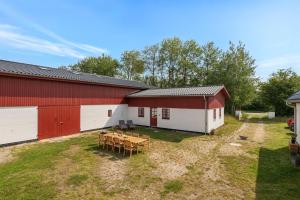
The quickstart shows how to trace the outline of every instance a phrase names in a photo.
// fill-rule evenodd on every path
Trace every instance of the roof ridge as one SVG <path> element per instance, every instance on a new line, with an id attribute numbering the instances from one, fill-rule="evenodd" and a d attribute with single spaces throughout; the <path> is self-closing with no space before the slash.
<path id="1" fill-rule="evenodd" d="M 48 69 L 54 71 L 64 71 L 70 73 L 72 73 L 78 76 L 82 75 L 91 76 L 95 76 L 101 78 L 106 78 L 112 80 L 116 80 L 125 82 L 130 83 L 144 84 L 145 86 L 136 86 L 139 87 L 145 88 L 143 87 L 147 86 L 144 82 L 135 80 L 129 80 L 117 77 L 112 77 L 104 75 L 100 75 L 91 73 L 82 72 L 74 70 L 67 69 L 55 67 L 51 66 L 52 67 L 40 65 L 35 64 L 31 64 L 17 61 L 12 61 L 8 60 L 0 59 L 0 62 L 4 62 L 9 64 L 9 63 L 13 64 L 20 65 L 19 67 L 27 67 L 25 68 L 35 67 L 41 69 L 43 68 Z M 65 79 L 69 80 L 66 78 L 65 78 Z M 121 84 L 116 84 L 119 85 Z M 77 74 L 78 73 L 80 74 Z"/>
<path id="2" fill-rule="evenodd" d="M 207 86 L 192 86 L 180 87 L 166 88 L 152 88 L 147 90 L 152 90 L 167 89 L 181 89 L 194 88 L 198 88 L 213 87 L 224 87 L 224 85 L 211 85 Z"/>

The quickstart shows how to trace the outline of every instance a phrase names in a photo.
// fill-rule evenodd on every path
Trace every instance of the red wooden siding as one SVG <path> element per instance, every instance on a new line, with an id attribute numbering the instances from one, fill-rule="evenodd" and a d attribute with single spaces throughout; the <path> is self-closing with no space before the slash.
<path id="1" fill-rule="evenodd" d="M 208 108 L 217 108 L 224 107 L 225 105 L 225 97 L 223 92 L 220 92 L 213 97 L 209 97 L 208 104 Z"/>
<path id="2" fill-rule="evenodd" d="M 38 139 L 42 139 L 68 135 L 81 132 L 80 131 L 80 106 L 52 106 L 48 107 L 39 107 L 38 110 Z"/>
<path id="3" fill-rule="evenodd" d="M 138 89 L 128 88 L 96 85 L 77 83 L 70 83 L 64 82 L 43 80 L 0 76 L 0 106 L 44 106 L 67 105 L 83 105 L 106 104 L 117 104 L 126 103 L 124 97 L 128 94 L 137 90 Z"/>
<path id="4" fill-rule="evenodd" d="M 176 108 L 184 108 L 205 109 L 205 104 L 204 99 L 205 98 L 197 96 L 199 97 L 165 97 L 139 98 L 128 98 L 127 100 L 128 106 L 135 107 L 157 107 Z"/>
<path id="5" fill-rule="evenodd" d="M 202 96 L 187 96 L 185 97 L 154 97 L 132 98 L 128 98 L 127 100 L 128 106 L 133 107 L 158 107 L 175 108 L 179 108 L 200 109 L 205 109 L 205 104 L 204 97 Z M 208 97 L 206 97 L 209 109 L 216 108 L 224 107 L 225 103 L 225 97 L 223 92 L 219 92 L 216 96 Z"/>

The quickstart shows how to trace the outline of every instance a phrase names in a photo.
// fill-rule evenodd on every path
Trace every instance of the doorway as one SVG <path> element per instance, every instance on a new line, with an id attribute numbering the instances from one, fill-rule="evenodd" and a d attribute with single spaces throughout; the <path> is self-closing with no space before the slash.
<path id="1" fill-rule="evenodd" d="M 157 127 L 157 108 L 150 108 L 150 126 L 153 127 Z"/>

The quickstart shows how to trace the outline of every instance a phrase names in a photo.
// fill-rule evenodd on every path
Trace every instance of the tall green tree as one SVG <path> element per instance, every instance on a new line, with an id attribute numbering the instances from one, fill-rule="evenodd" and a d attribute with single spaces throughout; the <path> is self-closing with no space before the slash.
<path id="1" fill-rule="evenodd" d="M 101 56 L 97 57 L 88 57 L 84 59 L 73 65 L 68 66 L 71 70 L 83 72 L 88 73 L 92 73 L 102 75 L 110 76 L 114 77 L 113 76 L 117 75 L 117 71 L 119 66 L 119 62 L 115 59 L 114 59 L 110 56 L 102 54 Z"/>
<path id="2" fill-rule="evenodd" d="M 144 63 L 145 71 L 145 77 L 146 83 L 152 86 L 158 86 L 159 67 L 159 48 L 160 50 L 159 44 L 155 44 L 155 45 L 145 47 L 142 53 Z"/>
<path id="3" fill-rule="evenodd" d="M 180 60 L 178 70 L 178 74 L 176 78 L 177 87 L 178 86 L 186 86 L 188 85 L 193 86 L 195 83 L 197 86 L 197 82 L 199 81 L 195 81 L 195 78 L 197 74 L 197 69 L 200 63 L 200 61 L 202 50 L 199 44 L 194 40 L 190 40 L 185 42 L 184 42 L 182 46 Z"/>
<path id="4" fill-rule="evenodd" d="M 295 92 L 300 89 L 300 78 L 295 72 L 290 69 L 281 69 L 274 73 L 272 74 L 270 78 L 266 82 L 262 84 L 261 89 L 261 97 L 266 104 L 273 108 L 278 116 L 290 115 L 293 113 L 293 109 L 287 106 L 286 105 L 286 99 Z"/>
<path id="5" fill-rule="evenodd" d="M 256 68 L 255 64 L 255 60 L 251 56 L 247 50 L 245 49 L 245 45 L 240 42 L 236 45 L 231 42 L 229 44 L 229 49 L 223 53 L 219 64 L 212 67 L 211 72 L 209 76 L 208 83 L 216 85 L 217 84 L 221 84 L 225 85 L 231 96 L 230 101 L 229 99 L 227 109 L 232 112 L 236 109 L 240 109 L 243 105 L 247 105 L 251 102 L 255 95 L 256 87 L 255 87 L 258 80 L 255 76 L 255 70 Z"/>
<path id="6" fill-rule="evenodd" d="M 204 85 L 208 85 L 212 84 L 211 79 L 213 75 L 213 70 L 220 62 L 221 57 L 222 55 L 222 51 L 218 48 L 217 48 L 213 42 L 208 42 L 208 43 L 202 46 L 201 63 L 201 69 L 198 71 L 203 74 L 201 78 L 203 86 Z"/>
<path id="7" fill-rule="evenodd" d="M 141 53 L 138 51 L 133 50 L 131 51 L 126 51 L 122 53 L 121 58 L 121 64 L 119 70 L 121 76 L 129 80 L 141 80 L 143 79 L 144 69 L 144 61 L 142 60 Z"/>
<path id="8" fill-rule="evenodd" d="M 161 42 L 160 55 L 160 59 L 159 64 L 160 62 L 161 72 L 162 72 L 166 70 L 167 74 L 167 79 L 165 87 L 175 87 L 176 85 L 176 78 L 178 74 L 178 68 L 181 56 L 182 45 L 182 41 L 178 38 L 174 37 L 175 38 L 166 39 Z"/>

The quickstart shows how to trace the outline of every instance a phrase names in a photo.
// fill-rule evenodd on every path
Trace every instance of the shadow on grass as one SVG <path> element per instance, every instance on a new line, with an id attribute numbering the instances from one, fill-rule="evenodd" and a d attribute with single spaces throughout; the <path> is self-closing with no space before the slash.
<path id="1" fill-rule="evenodd" d="M 300 186 L 300 170 L 293 167 L 290 158 L 288 147 L 287 146 L 282 148 L 276 149 L 272 149 L 260 148 L 259 155 L 259 159 L 257 176 L 256 183 L 256 200 L 269 199 L 299 199 L 300 195 L 299 184 Z"/>
<path id="2" fill-rule="evenodd" d="M 140 126 L 130 132 L 138 133 L 141 135 L 147 135 L 151 137 L 151 139 L 162 140 L 162 141 L 179 143 L 180 142 L 185 139 L 191 138 L 194 137 L 200 137 L 205 135 L 202 133 L 188 132 L 176 130 L 163 129 L 159 128 L 141 127 Z"/>
<path id="3" fill-rule="evenodd" d="M 104 148 L 103 150 L 103 146 L 100 146 L 99 148 L 98 144 L 89 144 L 87 148 L 85 148 L 86 151 L 90 151 L 95 154 L 102 157 L 106 157 L 108 159 L 112 161 L 120 160 L 128 158 L 127 153 L 124 157 L 123 155 L 123 151 L 122 149 L 120 154 L 118 150 L 119 149 L 115 149 L 114 153 L 111 149 Z"/>

